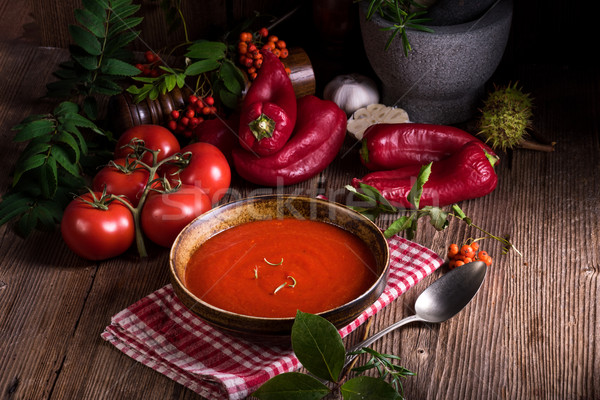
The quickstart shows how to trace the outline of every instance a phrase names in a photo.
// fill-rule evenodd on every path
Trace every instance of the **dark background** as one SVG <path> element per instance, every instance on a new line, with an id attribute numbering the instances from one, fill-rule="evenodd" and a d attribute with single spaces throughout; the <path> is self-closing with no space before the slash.
<path id="1" fill-rule="evenodd" d="M 183 9 L 191 39 L 218 39 L 226 32 L 259 13 L 260 17 L 256 24 L 268 24 L 271 18 L 279 17 L 297 8 L 293 15 L 272 30 L 287 42 L 289 47 L 303 47 L 310 57 L 316 74 L 318 90 L 333 74 L 369 70 L 369 66 L 364 55 L 358 22 L 357 5 L 353 0 L 325 0 L 321 1 L 277 0 L 223 0 L 195 1 L 183 1 Z M 530 1 L 515 0 L 510 38 L 504 57 L 497 73 L 510 80 L 519 68 L 542 64 L 562 68 L 598 68 L 595 58 L 598 48 L 596 28 L 598 24 L 588 3 L 581 1 L 534 0 Z M 74 23 L 73 10 L 81 7 L 81 2 L 76 0 L 65 0 L 58 2 L 48 2 L 44 0 L 30 0 L 33 21 L 30 32 L 42 46 L 65 47 L 69 44 L 68 24 Z M 144 0 L 140 14 L 145 19 L 141 26 L 142 38 L 135 46 L 140 50 L 151 49 L 158 50 L 180 43 L 183 39 L 182 29 L 168 30 L 160 0 Z"/>

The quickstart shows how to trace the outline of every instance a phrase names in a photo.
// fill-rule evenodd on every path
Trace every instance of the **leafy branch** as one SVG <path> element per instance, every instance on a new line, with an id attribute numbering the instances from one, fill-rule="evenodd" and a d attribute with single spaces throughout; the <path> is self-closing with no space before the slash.
<path id="1" fill-rule="evenodd" d="M 72 198 L 72 193 L 81 191 L 85 184 L 85 168 L 97 166 L 110 141 L 110 133 L 104 131 L 94 123 L 98 113 L 96 96 L 114 95 L 122 91 L 119 80 L 139 73 L 138 69 L 127 63 L 131 53 L 125 49 L 140 33 L 133 30 L 143 19 L 134 15 L 141 7 L 128 0 L 82 0 L 83 8 L 74 11 L 78 25 L 69 25 L 69 31 L 74 43 L 70 48 L 70 59 L 60 64 L 54 74 L 59 80 L 47 84 L 47 97 L 65 100 L 50 113 L 29 116 L 12 129 L 16 132 L 13 141 L 20 143 L 28 142 L 15 165 L 12 187 L 3 196 L 0 205 L 0 225 L 16 219 L 16 232 L 25 237 L 35 228 L 53 229 L 61 219 L 64 208 Z"/>
<path id="2" fill-rule="evenodd" d="M 4 197 L 0 205 L 0 225 L 14 219 L 18 219 L 17 230 L 21 235 L 26 236 L 36 227 L 52 228 L 60 219 L 64 208 L 70 199 L 69 193 L 85 185 L 82 175 L 81 158 L 88 153 L 88 146 L 79 128 L 85 128 L 102 136 L 103 132 L 91 121 L 79 114 L 79 106 L 71 102 L 63 102 L 58 105 L 51 114 L 30 116 L 12 129 L 17 132 L 14 137 L 15 142 L 28 142 L 15 165 L 12 188 Z"/>
<path id="3" fill-rule="evenodd" d="M 357 372 L 364 372 L 374 368 L 382 371 L 379 377 L 363 376 L 357 376 L 345 381 L 344 365 L 348 356 L 355 353 L 347 353 L 337 329 L 328 321 L 322 317 L 315 315 L 298 311 L 292 328 L 291 339 L 294 352 L 300 362 L 311 375 L 294 372 L 284 373 L 271 378 L 251 395 L 261 399 L 321 399 L 335 390 L 339 389 L 344 399 L 349 400 L 368 398 L 375 398 L 383 400 L 403 399 L 397 388 L 401 388 L 400 379 L 414 374 L 404 368 L 394 364 L 391 360 L 398 360 L 395 356 L 383 355 L 369 349 L 360 350 L 373 356 L 364 366 L 353 369 Z M 385 380 L 391 378 L 391 384 Z M 333 385 L 332 390 L 327 384 Z"/>
<path id="4" fill-rule="evenodd" d="M 227 107 L 231 109 L 235 108 L 245 86 L 243 74 L 230 58 L 227 43 L 216 41 L 199 40 L 189 44 L 185 54 L 186 64 L 185 68 L 177 68 L 165 66 L 159 66 L 164 73 L 156 77 L 133 77 L 134 80 L 142 83 L 141 88 L 134 85 L 127 88 L 128 92 L 134 95 L 134 101 L 139 102 L 147 98 L 154 100 L 177 87 L 181 88 L 188 84 L 189 79 L 196 78 L 195 91 L 202 89 L 204 84 L 208 84 L 210 89 L 205 89 L 203 94 L 214 92 L 217 98 Z"/>
<path id="5" fill-rule="evenodd" d="M 429 217 L 430 224 L 439 232 L 449 227 L 450 218 L 455 218 L 480 231 L 489 237 L 503 243 L 505 253 L 512 249 L 522 255 L 507 238 L 497 236 L 476 225 L 472 221 L 457 204 L 451 205 L 451 211 L 446 211 L 440 207 L 430 206 L 420 207 L 420 199 L 424 186 L 427 182 L 431 173 L 432 163 L 422 166 L 416 180 L 407 197 L 408 202 L 414 207 L 410 210 L 403 210 L 408 213 L 393 221 L 384 232 L 385 237 L 389 238 L 405 230 L 408 239 L 412 240 L 416 234 L 419 219 L 423 217 Z M 399 214 L 402 210 L 392 205 L 376 188 L 361 182 L 358 189 L 350 185 L 345 186 L 347 190 L 366 203 L 366 206 L 351 206 L 349 207 L 373 220 L 381 214 Z"/>
<path id="6" fill-rule="evenodd" d="M 131 0 L 82 0 L 83 8 L 74 11 L 75 17 L 80 25 L 69 25 L 69 32 L 75 44 L 70 47 L 70 60 L 60 64 L 58 70 L 53 74 L 60 80 L 47 84 L 48 97 L 69 98 L 82 97 L 82 110 L 90 119 L 95 120 L 98 114 L 96 95 L 113 95 L 121 93 L 122 89 L 119 83 L 120 78 L 138 75 L 140 71 L 128 62 L 132 57 L 131 52 L 125 48 L 139 36 L 140 32 L 133 29 L 141 23 L 143 18 L 134 16 L 139 9 L 141 5 L 132 4 Z"/>
<path id="7" fill-rule="evenodd" d="M 407 29 L 414 29 L 426 32 L 433 32 L 433 30 L 421 24 L 430 20 L 423 17 L 427 12 L 424 6 L 418 4 L 411 0 L 370 0 L 367 10 L 366 17 L 367 20 L 372 19 L 373 15 L 378 14 L 383 18 L 392 23 L 392 26 L 383 29 L 391 32 L 385 46 L 386 51 L 394 40 L 399 35 L 402 41 L 405 56 L 412 48 L 408 40 Z"/>

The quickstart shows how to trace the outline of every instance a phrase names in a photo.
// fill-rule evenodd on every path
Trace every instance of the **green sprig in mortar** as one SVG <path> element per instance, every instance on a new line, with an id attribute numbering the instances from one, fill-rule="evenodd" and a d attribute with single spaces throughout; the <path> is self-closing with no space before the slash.
<path id="1" fill-rule="evenodd" d="M 478 135 L 483 136 L 486 142 L 490 144 L 492 148 L 502 150 L 513 149 L 517 147 L 543 151 L 554 151 L 554 143 L 544 144 L 530 140 L 529 134 L 532 130 L 533 101 L 529 93 L 524 93 L 517 83 L 512 85 L 509 83 L 506 87 L 499 87 L 494 84 L 494 89 L 485 100 L 480 111 L 481 115 L 477 122 Z"/>

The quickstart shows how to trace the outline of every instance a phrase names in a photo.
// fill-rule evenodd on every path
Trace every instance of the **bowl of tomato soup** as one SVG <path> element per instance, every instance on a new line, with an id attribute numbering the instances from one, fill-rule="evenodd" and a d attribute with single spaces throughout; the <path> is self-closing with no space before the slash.
<path id="1" fill-rule="evenodd" d="M 281 343 L 289 339 L 294 318 L 298 310 L 323 316 L 339 328 L 351 322 L 380 296 L 386 285 L 389 272 L 389 250 L 387 242 L 380 229 L 366 217 L 341 204 L 309 197 L 289 195 L 267 195 L 243 199 L 217 207 L 195 219 L 179 234 L 172 247 L 170 257 L 170 276 L 175 293 L 184 305 L 199 317 L 222 331 L 251 340 Z"/>

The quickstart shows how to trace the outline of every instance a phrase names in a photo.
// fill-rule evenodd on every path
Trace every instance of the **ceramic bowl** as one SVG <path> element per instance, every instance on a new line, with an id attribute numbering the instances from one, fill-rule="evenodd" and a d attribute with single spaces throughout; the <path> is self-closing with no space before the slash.
<path id="1" fill-rule="evenodd" d="M 208 323 L 229 334 L 242 337 L 248 340 L 281 345 L 288 343 L 294 318 L 269 318 L 244 315 L 220 309 L 198 298 L 185 287 L 184 282 L 185 269 L 191 257 L 204 241 L 221 232 L 244 223 L 260 220 L 291 218 L 315 220 L 335 225 L 356 235 L 367 244 L 375 256 L 377 267 L 377 278 L 374 284 L 363 294 L 351 301 L 336 308 L 319 313 L 339 329 L 353 320 L 379 297 L 385 288 L 389 273 L 389 249 L 387 241 L 378 227 L 367 218 L 347 207 L 336 203 L 314 198 L 289 195 L 267 195 L 247 198 L 217 207 L 200 216 L 183 229 L 173 244 L 170 255 L 170 277 L 175 294 L 190 311 Z"/>

